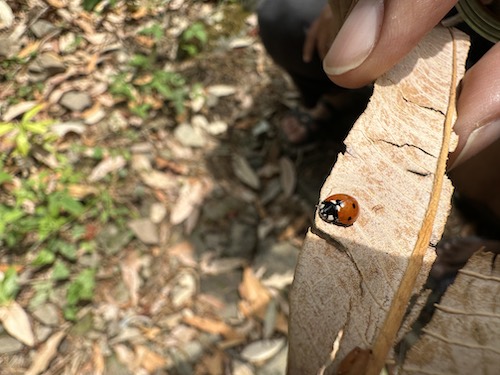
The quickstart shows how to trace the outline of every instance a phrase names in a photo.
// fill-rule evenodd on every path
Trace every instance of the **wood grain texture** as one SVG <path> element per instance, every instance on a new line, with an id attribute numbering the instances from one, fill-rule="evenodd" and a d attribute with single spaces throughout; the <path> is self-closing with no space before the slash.
<path id="1" fill-rule="evenodd" d="M 472 257 L 446 292 L 437 309 L 432 321 L 427 325 L 421 338 L 412 348 L 406 358 L 401 374 L 463 374 L 494 375 L 500 373 L 500 273 L 499 262 L 492 253 L 480 252 Z"/>
<path id="2" fill-rule="evenodd" d="M 376 82 L 373 96 L 365 112 L 356 123 L 346 140 L 347 152 L 340 156 L 321 192 L 322 199 L 334 193 L 347 193 L 357 198 L 361 208 L 360 218 L 353 226 L 346 228 L 326 224 L 316 217 L 317 233 L 326 233 L 329 237 L 308 233 L 304 246 L 299 258 L 291 294 L 291 318 L 288 374 L 315 374 L 328 359 L 334 341 L 340 329 L 345 330 L 336 361 L 325 372 L 334 373 L 339 361 L 356 347 L 371 348 L 384 322 L 409 261 L 431 199 L 434 177 L 443 136 L 443 126 L 448 105 L 452 79 L 453 45 L 450 31 L 439 27 L 428 35 L 404 60 Z M 435 244 L 440 237 L 449 211 L 452 187 L 449 181 L 445 179 L 430 242 Z M 457 32 L 458 80 L 463 74 L 468 45 L 466 36 Z M 425 279 L 435 252 L 429 247 L 415 288 L 419 289 Z"/>

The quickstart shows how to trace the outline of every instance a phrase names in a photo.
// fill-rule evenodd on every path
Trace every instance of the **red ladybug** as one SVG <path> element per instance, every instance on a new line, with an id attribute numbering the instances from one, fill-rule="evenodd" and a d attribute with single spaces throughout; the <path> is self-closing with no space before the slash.
<path id="1" fill-rule="evenodd" d="M 355 222 L 359 214 L 359 204 L 355 198 L 346 194 L 335 194 L 330 196 L 320 203 L 318 207 L 318 214 L 325 222 L 332 223 L 341 226 L 350 226 Z"/>

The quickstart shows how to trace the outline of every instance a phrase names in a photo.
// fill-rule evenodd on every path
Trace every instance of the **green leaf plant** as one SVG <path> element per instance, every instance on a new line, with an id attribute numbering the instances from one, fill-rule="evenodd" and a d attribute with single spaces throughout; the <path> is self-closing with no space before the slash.
<path id="1" fill-rule="evenodd" d="M 35 116 L 44 108 L 44 104 L 39 104 L 25 113 L 24 114 L 20 122 L 0 122 L 0 137 L 7 137 L 14 142 L 15 148 L 15 153 L 21 156 L 28 156 L 33 144 L 39 144 L 46 149 L 53 140 L 52 135 L 50 132 L 50 126 L 55 121 L 48 119 L 49 120 L 32 121 Z"/>

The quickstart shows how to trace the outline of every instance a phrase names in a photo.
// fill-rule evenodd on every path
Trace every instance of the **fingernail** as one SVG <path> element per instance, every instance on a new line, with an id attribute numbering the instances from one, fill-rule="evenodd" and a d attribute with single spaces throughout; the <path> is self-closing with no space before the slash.
<path id="1" fill-rule="evenodd" d="M 469 136 L 462 150 L 454 162 L 447 170 L 450 171 L 474 156 L 500 138 L 500 119 L 497 119 L 472 131 Z"/>
<path id="2" fill-rule="evenodd" d="M 384 11 L 384 0 L 360 0 L 355 6 L 340 30 L 330 49 L 324 59 L 323 64 L 323 68 L 328 75 L 339 75 L 356 68 L 364 62 L 373 49 L 378 38 L 383 19 Z"/>

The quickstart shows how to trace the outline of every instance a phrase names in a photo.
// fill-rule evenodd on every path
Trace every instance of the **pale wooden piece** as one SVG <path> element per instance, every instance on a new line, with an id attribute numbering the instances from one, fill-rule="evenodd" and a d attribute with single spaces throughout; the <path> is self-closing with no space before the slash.
<path id="1" fill-rule="evenodd" d="M 345 228 L 327 224 L 317 217 L 315 222 L 318 229 L 329 234 L 337 242 L 335 246 L 309 232 L 298 261 L 291 297 L 290 343 L 289 352 L 289 374 L 315 374 L 328 359 L 334 341 L 340 329 L 345 330 L 335 362 L 325 373 L 333 373 L 341 359 L 355 347 L 370 348 L 383 323 L 395 292 L 406 268 L 425 214 L 432 190 L 433 179 L 443 135 L 443 125 L 449 99 L 453 57 L 450 30 L 437 28 L 428 35 L 403 61 L 376 82 L 373 96 L 365 112 L 356 123 L 346 140 L 347 152 L 339 158 L 321 192 L 321 199 L 335 193 L 347 193 L 357 198 L 361 208 L 361 215 L 353 226 Z M 446 178 L 430 243 L 436 243 L 440 237 L 449 210 L 452 191 L 451 183 Z M 467 37 L 460 33 L 454 33 L 458 46 L 458 79 L 463 75 L 467 48 Z M 434 257 L 434 248 L 429 248 L 416 287 L 418 291 L 425 279 Z"/>
<path id="2" fill-rule="evenodd" d="M 464 268 L 460 271 L 454 283 L 450 286 L 439 304 L 431 322 L 427 325 L 421 338 L 412 348 L 406 358 L 401 374 L 456 374 L 495 375 L 500 372 L 500 271 L 498 259 L 495 263 L 493 253 L 480 253 L 472 257 Z"/>

